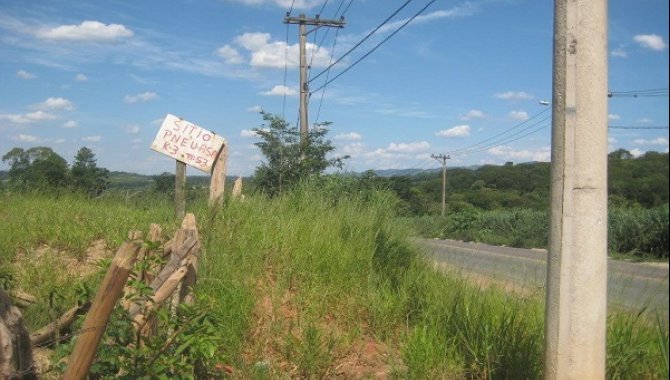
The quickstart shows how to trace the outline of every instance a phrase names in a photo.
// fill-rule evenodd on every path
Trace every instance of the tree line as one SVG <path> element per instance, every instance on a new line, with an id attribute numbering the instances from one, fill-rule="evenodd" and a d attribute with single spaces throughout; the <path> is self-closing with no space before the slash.
<path id="1" fill-rule="evenodd" d="M 269 196 L 277 196 L 290 190 L 304 180 L 322 177 L 328 168 L 341 168 L 346 157 L 331 157 L 336 147 L 326 138 L 330 122 L 315 125 L 303 141 L 297 128 L 276 115 L 262 112 L 263 124 L 254 130 L 259 140 L 255 144 L 266 159 L 255 169 L 251 184 L 253 189 Z M 547 209 L 549 205 L 550 179 L 550 163 L 540 162 L 514 164 L 509 161 L 502 166 L 486 165 L 476 168 L 449 168 L 447 178 L 447 211 L 454 212 L 471 208 L 490 210 L 509 208 Z M 14 148 L 2 157 L 2 161 L 10 164 L 9 185 L 16 189 L 72 188 L 97 196 L 109 186 L 109 170 L 98 167 L 92 150 L 84 146 L 78 151 L 72 165 L 48 147 L 36 147 L 28 149 Z M 608 182 L 610 205 L 618 206 L 652 208 L 668 203 L 668 153 L 648 152 L 636 158 L 628 150 L 620 149 L 609 154 Z M 438 214 L 441 208 L 442 177 L 439 172 L 383 177 L 369 170 L 348 183 L 352 191 L 389 190 L 396 194 L 400 203 L 401 214 L 408 216 Z M 169 193 L 174 189 L 174 174 L 163 173 L 153 177 L 153 191 Z"/>
<path id="2" fill-rule="evenodd" d="M 94 152 L 90 148 L 82 147 L 75 156 L 73 164 L 69 166 L 66 160 L 48 147 L 39 146 L 26 149 L 20 148 L 13 148 L 2 157 L 2 161 L 9 164 L 8 182 L 10 188 L 21 191 L 28 190 L 44 190 L 67 189 L 83 192 L 92 196 L 100 195 L 108 186 L 109 170 L 98 167 Z"/>
<path id="3" fill-rule="evenodd" d="M 486 165 L 476 168 L 454 168 L 448 169 L 446 194 L 448 211 L 455 212 L 468 208 L 475 208 L 483 210 L 493 210 L 509 208 L 525 208 L 537 210 L 549 209 L 550 200 L 550 163 L 538 162 L 515 164 L 508 162 L 502 166 Z M 653 208 L 667 204 L 669 199 L 668 162 L 668 153 L 648 152 L 637 158 L 623 148 L 608 154 L 608 190 L 610 206 Z M 413 175 L 380 177 L 370 170 L 359 179 L 368 187 L 386 188 L 396 193 L 402 202 L 404 213 L 408 215 L 426 215 L 439 213 L 441 206 L 442 177 L 440 172 L 424 173 Z"/>

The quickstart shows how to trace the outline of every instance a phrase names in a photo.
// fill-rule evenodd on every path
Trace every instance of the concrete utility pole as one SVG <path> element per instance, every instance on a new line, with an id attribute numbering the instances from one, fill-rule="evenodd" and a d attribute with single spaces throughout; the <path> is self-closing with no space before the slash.
<path id="1" fill-rule="evenodd" d="M 445 154 L 437 155 L 432 154 L 431 157 L 441 162 L 443 167 L 442 176 L 442 204 L 441 215 L 444 216 L 446 209 L 446 181 L 447 171 L 446 160 L 452 158 L 448 155 L 443 155 Z"/>
<path id="2" fill-rule="evenodd" d="M 345 23 L 344 19 L 334 20 L 320 19 L 318 14 L 315 18 L 307 18 L 303 13 L 297 17 L 290 17 L 288 14 L 284 19 L 284 23 L 289 24 L 299 24 L 299 43 L 300 65 L 300 107 L 299 114 L 301 143 L 307 140 L 309 130 L 308 117 L 308 112 L 309 90 L 307 80 L 307 74 L 308 68 L 306 54 L 306 38 L 308 34 L 323 26 L 343 28 Z M 305 30 L 307 25 L 316 26 L 315 28 L 309 31 Z"/>
<path id="3" fill-rule="evenodd" d="M 544 379 L 604 379 L 606 366 L 607 262 L 607 28 L 607 0 L 576 1 L 572 0 L 554 0 L 553 95 L 551 181 L 551 226 L 548 259 L 544 355 Z"/>

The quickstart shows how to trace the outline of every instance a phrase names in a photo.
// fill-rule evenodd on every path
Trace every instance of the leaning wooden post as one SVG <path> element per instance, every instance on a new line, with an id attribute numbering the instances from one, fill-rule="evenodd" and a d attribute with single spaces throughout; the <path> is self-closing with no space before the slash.
<path id="1" fill-rule="evenodd" d="M 141 246 L 133 242 L 124 242 L 118 250 L 106 274 L 94 299 L 80 332 L 73 351 L 69 358 L 68 365 L 62 379 L 85 379 L 97 352 L 97 348 L 113 309 L 120 296 L 134 264 Z"/>
<path id="2" fill-rule="evenodd" d="M 185 196 L 186 174 L 186 164 L 182 162 L 177 160 L 176 163 L 175 190 L 175 216 L 178 221 L 184 218 L 185 212 Z"/>
<path id="3" fill-rule="evenodd" d="M 228 152 L 227 144 L 224 144 L 220 151 L 212 169 L 210 186 L 209 203 L 210 207 L 212 207 L 221 204 L 223 197 L 225 184 L 227 156 Z"/>

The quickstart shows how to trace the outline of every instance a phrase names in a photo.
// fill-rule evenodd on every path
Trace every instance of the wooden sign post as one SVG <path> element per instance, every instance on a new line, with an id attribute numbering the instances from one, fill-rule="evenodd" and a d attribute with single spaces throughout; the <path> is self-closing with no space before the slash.
<path id="1" fill-rule="evenodd" d="M 210 192 L 210 205 L 214 205 L 222 199 L 227 155 L 227 145 L 223 137 L 169 113 L 165 118 L 154 140 L 151 145 L 151 149 L 176 159 L 175 196 L 175 215 L 179 221 L 185 216 L 185 199 L 186 165 L 192 166 L 211 175 Z"/>

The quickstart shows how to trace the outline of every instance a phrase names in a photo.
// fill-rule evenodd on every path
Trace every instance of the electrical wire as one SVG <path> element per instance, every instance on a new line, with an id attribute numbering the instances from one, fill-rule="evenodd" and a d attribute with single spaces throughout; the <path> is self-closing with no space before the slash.
<path id="1" fill-rule="evenodd" d="M 514 142 L 522 139 L 528 136 L 536 133 L 546 128 L 551 126 L 551 124 L 545 124 L 536 129 L 530 131 L 522 135 L 512 139 L 508 138 L 492 144 L 469 151 L 458 153 L 458 155 L 464 155 L 470 153 L 476 153 L 488 150 L 495 147 L 500 146 Z M 524 131 L 520 131 L 520 133 Z"/>
<path id="2" fill-rule="evenodd" d="M 478 149 L 477 147 L 497 138 L 506 134 L 524 125 L 535 119 L 541 115 L 549 111 L 551 108 L 547 108 L 532 116 L 528 119 L 524 121 L 513 126 L 512 127 L 497 134 L 474 144 L 469 145 L 462 148 L 447 152 L 449 153 L 457 153 L 474 149 Z M 546 120 L 546 118 L 541 121 L 540 122 Z M 534 123 L 531 127 L 535 125 Z"/>
<path id="3" fill-rule="evenodd" d="M 351 48 L 339 58 L 325 69 L 312 78 L 308 82 L 315 80 L 324 74 L 328 70 L 332 67 L 336 65 L 357 48 L 393 18 L 413 0 L 408 0 L 397 9 L 389 16 L 379 25 L 370 32 Z M 348 6 L 344 11 L 348 10 Z M 436 0 L 430 2 L 432 3 Z M 351 5 L 351 2 L 348 4 Z"/>
<path id="4" fill-rule="evenodd" d="M 340 77 L 359 63 L 370 55 L 391 38 L 410 23 L 437 0 L 431 0 L 430 2 L 410 18 L 398 28 L 389 35 L 367 53 L 365 54 L 333 78 L 329 80 L 312 92 L 316 92 L 326 87 L 330 83 L 334 81 Z"/>
<path id="5" fill-rule="evenodd" d="M 626 129 L 645 130 L 652 130 L 669 129 L 669 126 L 608 126 L 609 129 Z"/>
<path id="6" fill-rule="evenodd" d="M 668 88 L 659 88 L 655 89 L 632 90 L 628 91 L 608 91 L 608 98 L 619 97 L 667 97 L 669 93 Z"/>
<path id="7" fill-rule="evenodd" d="M 286 98 L 286 89 L 288 65 L 288 46 L 289 30 L 289 26 L 290 25 L 286 24 L 286 32 L 285 55 L 285 60 L 283 76 L 283 89 L 282 112 L 282 119 L 285 120 Z"/>
<path id="8" fill-rule="evenodd" d="M 324 97 L 325 95 L 326 90 L 325 86 L 323 90 L 321 93 L 319 104 L 315 120 L 315 123 L 318 123 Z M 333 58 L 339 32 L 339 27 L 336 31 L 336 33 L 331 51 L 331 55 L 330 62 L 328 63 L 332 62 L 332 58 Z M 326 83 L 328 80 L 330 72 L 330 71 L 329 69 L 326 75 Z"/>

